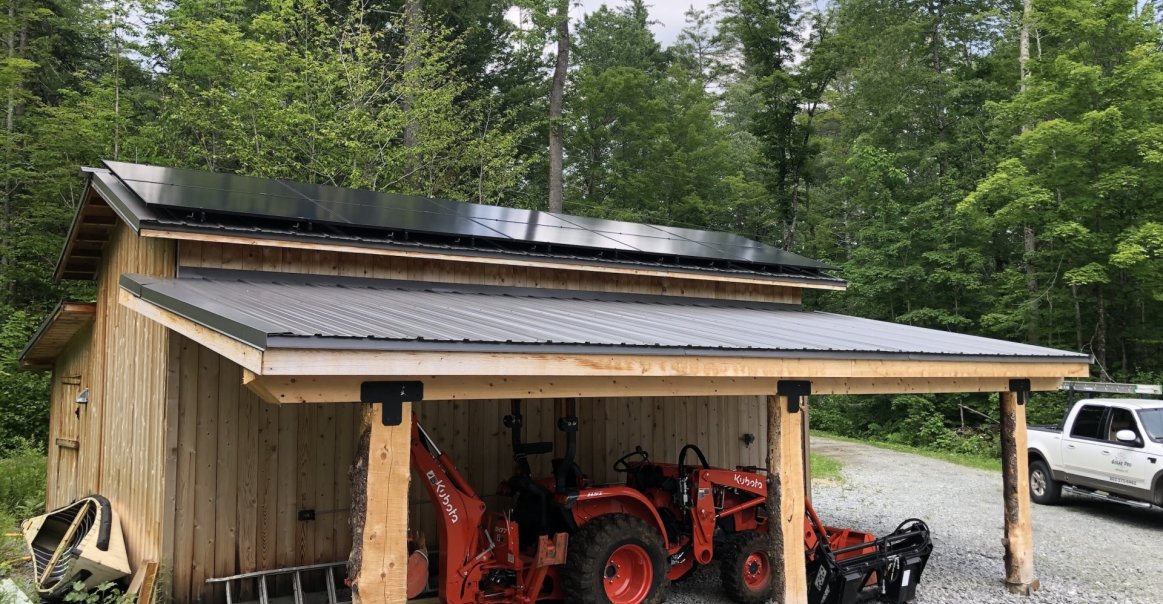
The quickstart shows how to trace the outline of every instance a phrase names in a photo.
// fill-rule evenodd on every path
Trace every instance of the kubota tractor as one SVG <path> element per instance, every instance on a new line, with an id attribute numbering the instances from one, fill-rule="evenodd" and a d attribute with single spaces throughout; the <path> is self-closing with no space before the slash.
<path id="1" fill-rule="evenodd" d="M 581 603 L 650 604 L 662 602 L 669 583 L 686 577 L 698 567 L 718 560 L 723 587 L 735 601 L 756 604 L 772 599 L 774 566 L 766 516 L 767 474 L 758 468 L 723 469 L 713 467 L 695 444 L 684 445 L 675 463 L 655 463 L 640 447 L 616 461 L 612 468 L 627 475 L 624 484 L 592 485 L 575 462 L 578 420 L 571 401 L 557 426 L 565 435 L 566 453 L 553 461 L 552 477 L 534 478 L 527 457 L 552 453 L 553 443 L 523 443 L 521 404 L 516 401 L 504 424 L 511 430 L 517 474 L 501 486 L 514 498 L 509 511 L 486 513 L 485 504 L 452 463 L 414 419 L 412 431 L 412 464 L 438 511 L 439 558 L 438 589 L 441 601 L 450 604 L 497 602 L 524 603 L 547 600 Z M 824 526 L 808 503 L 804 526 L 805 559 L 808 569 L 809 601 L 813 604 L 849 604 L 872 601 L 902 603 L 911 601 L 932 546 L 927 526 L 920 520 L 907 521 L 891 535 L 877 540 L 870 534 Z"/>

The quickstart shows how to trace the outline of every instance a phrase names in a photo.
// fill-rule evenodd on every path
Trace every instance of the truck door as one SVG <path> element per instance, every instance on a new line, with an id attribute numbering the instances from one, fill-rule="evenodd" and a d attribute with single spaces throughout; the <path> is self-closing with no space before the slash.
<path id="1" fill-rule="evenodd" d="M 1109 423 L 1106 436 L 1107 446 L 1103 447 L 1099 461 L 1104 473 L 1104 480 L 1117 485 L 1116 490 L 1140 498 L 1150 497 L 1151 481 L 1158 466 L 1150 463 L 1144 449 L 1145 443 L 1143 431 L 1131 410 L 1111 406 L 1109 414 Z M 1124 443 L 1117 440 L 1116 435 L 1121 430 L 1130 430 L 1136 434 L 1137 440 L 1133 443 Z"/>
<path id="2" fill-rule="evenodd" d="M 1105 439 L 1108 406 L 1096 404 L 1085 404 L 1079 410 L 1069 428 L 1069 434 L 1064 434 L 1062 440 L 1062 450 L 1063 470 L 1071 476 L 1071 481 L 1075 481 L 1088 485 L 1100 479 L 1100 475 L 1105 473 L 1101 460 L 1104 456 L 1101 451 L 1109 446 Z"/>

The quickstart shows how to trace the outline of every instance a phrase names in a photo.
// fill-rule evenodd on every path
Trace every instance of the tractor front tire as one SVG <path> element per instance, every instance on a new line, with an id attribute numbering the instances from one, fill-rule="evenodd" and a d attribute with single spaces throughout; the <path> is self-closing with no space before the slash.
<path id="1" fill-rule="evenodd" d="M 774 595 L 774 584 L 773 579 L 774 567 L 771 556 L 772 542 L 768 536 L 755 531 L 745 531 L 733 535 L 723 546 L 720 555 L 720 565 L 721 581 L 723 589 L 731 599 L 742 604 L 761 604 L 772 601 Z"/>
<path id="2" fill-rule="evenodd" d="M 600 602 L 610 602 L 614 604 L 658 604 L 664 600 L 669 582 L 666 575 L 669 567 L 664 543 L 658 531 L 642 519 L 626 514 L 608 514 L 596 518 L 584 524 L 570 539 L 563 575 L 563 586 L 566 602 L 572 604 L 590 604 Z"/>
<path id="3" fill-rule="evenodd" d="M 1029 462 L 1029 486 L 1031 499 L 1036 503 L 1044 505 L 1054 505 L 1059 502 L 1062 490 L 1062 484 L 1055 480 L 1047 464 L 1039 460 Z"/>

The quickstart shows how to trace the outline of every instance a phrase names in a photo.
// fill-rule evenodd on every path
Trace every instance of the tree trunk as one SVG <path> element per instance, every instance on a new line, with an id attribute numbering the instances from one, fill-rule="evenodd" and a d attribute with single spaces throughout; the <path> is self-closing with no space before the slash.
<path id="1" fill-rule="evenodd" d="M 407 118 L 403 134 L 403 143 L 408 152 L 408 160 L 405 167 L 408 177 L 405 181 L 411 188 L 416 189 L 420 181 L 419 173 L 422 168 L 414 150 L 417 145 L 418 123 L 413 114 L 414 98 L 412 93 L 408 91 L 403 95 L 402 106 Z M 405 66 L 405 71 L 412 72 L 418 67 L 414 47 L 417 43 L 419 31 L 422 26 L 422 0 L 405 0 L 404 12 L 405 41 L 410 57 Z"/>
<path id="2" fill-rule="evenodd" d="M 1036 234 L 1032 226 L 1026 225 L 1024 229 L 1024 262 L 1027 285 L 1030 297 L 1030 308 L 1027 326 L 1027 341 L 1033 345 L 1039 342 L 1038 300 L 1038 280 L 1032 257 L 1036 251 Z M 1028 75 L 1027 63 L 1029 59 L 1030 49 L 1030 23 L 1032 16 L 1032 0 L 1023 0 L 1023 11 L 1021 20 L 1019 52 L 1020 88 L 1023 93 L 1026 89 Z M 1023 133 L 1030 128 L 1024 123 L 1022 127 Z"/>
<path id="3" fill-rule="evenodd" d="M 549 98 L 549 212 L 559 212 L 563 210 L 564 189 L 563 168 L 563 127 L 562 122 L 564 89 L 568 66 L 570 41 L 569 28 L 568 0 L 559 0 L 556 11 L 557 23 L 557 48 L 556 59 Z"/>

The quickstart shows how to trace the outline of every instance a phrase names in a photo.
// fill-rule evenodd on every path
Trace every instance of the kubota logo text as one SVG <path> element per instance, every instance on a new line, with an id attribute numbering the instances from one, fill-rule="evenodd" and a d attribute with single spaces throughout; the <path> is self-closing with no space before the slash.
<path id="1" fill-rule="evenodd" d="M 734 481 L 739 485 L 751 488 L 759 488 L 764 484 L 758 479 L 736 474 L 734 474 Z"/>
<path id="2" fill-rule="evenodd" d="M 435 476 L 434 472 L 428 471 L 426 476 L 433 487 L 438 500 L 438 504 L 443 507 L 444 511 L 454 525 L 459 519 L 459 513 L 457 509 L 451 502 L 451 498 L 447 491 L 444 483 Z"/>

